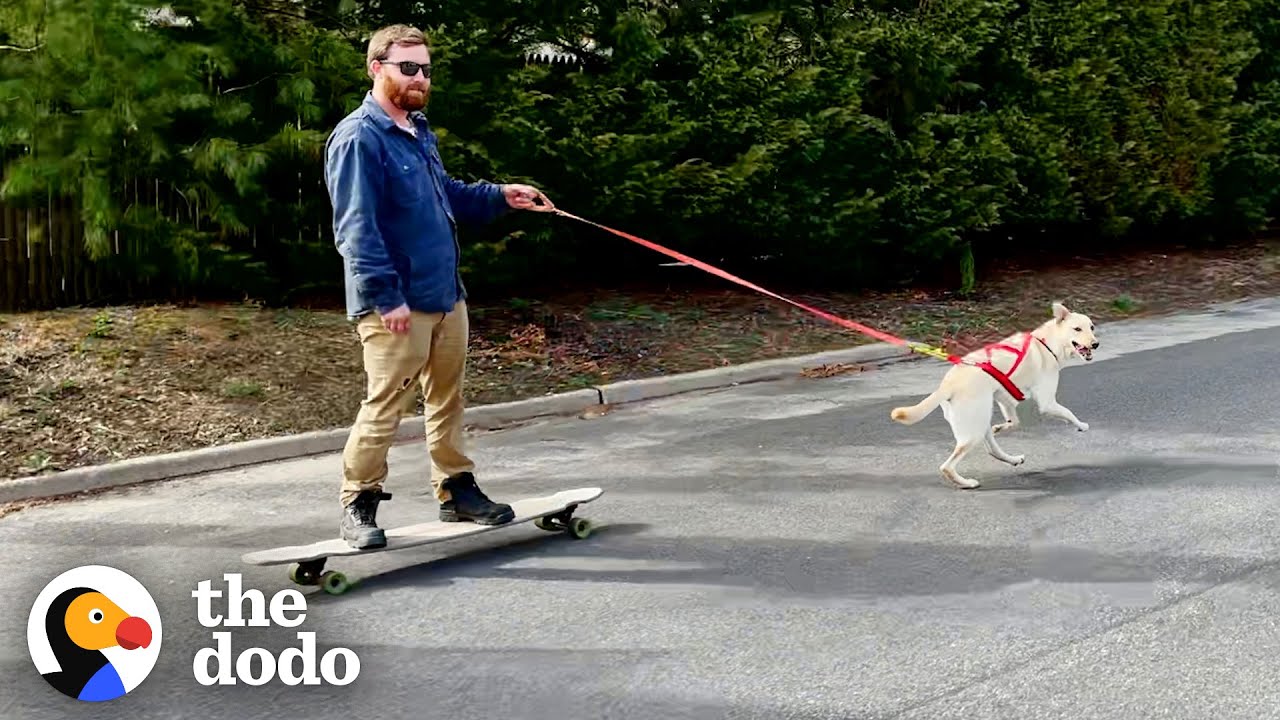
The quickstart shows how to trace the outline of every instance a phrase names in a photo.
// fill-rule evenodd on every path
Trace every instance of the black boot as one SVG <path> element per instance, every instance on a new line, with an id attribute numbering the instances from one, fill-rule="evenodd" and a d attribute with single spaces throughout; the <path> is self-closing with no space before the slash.
<path id="1" fill-rule="evenodd" d="M 514 513 L 510 505 L 493 502 L 479 489 L 472 474 L 467 472 L 446 479 L 441 487 L 450 494 L 450 500 L 442 503 L 440 509 L 440 519 L 446 522 L 471 521 L 484 525 L 496 525 L 508 522 L 514 518 Z"/>
<path id="2" fill-rule="evenodd" d="M 392 494 L 379 491 L 363 491 L 344 509 L 341 527 L 342 538 L 353 548 L 361 549 L 380 548 L 386 545 L 385 533 L 376 525 L 376 515 L 378 502 L 391 499 Z"/>

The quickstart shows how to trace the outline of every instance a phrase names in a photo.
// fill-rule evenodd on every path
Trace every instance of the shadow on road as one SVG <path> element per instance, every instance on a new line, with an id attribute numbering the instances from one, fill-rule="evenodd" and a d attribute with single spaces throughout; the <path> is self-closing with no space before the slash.
<path id="1" fill-rule="evenodd" d="M 976 492 L 1039 492 L 1041 498 L 1076 496 L 1091 493 L 1161 487 L 1177 484 L 1200 485 L 1223 487 L 1270 487 L 1277 481 L 1276 465 L 1258 463 L 1236 464 L 1188 459 L 1163 459 L 1146 456 L 1126 458 L 1105 463 L 1082 464 L 1059 466 L 1044 470 L 1008 473 L 998 478 L 986 482 Z M 1033 497 L 1019 502 L 1034 504 L 1038 498 Z"/>
<path id="2" fill-rule="evenodd" d="M 745 592 L 747 596 L 858 600 L 994 593 L 1010 587 L 1040 581 L 1057 584 L 1151 586 L 1137 605 L 1157 605 L 1162 599 L 1154 596 L 1156 584 L 1175 582 L 1180 586 L 1206 586 L 1239 579 L 1265 565 L 1255 558 L 1220 555 L 1096 551 L 1033 541 L 1021 546 L 875 540 L 871 538 L 836 540 L 805 540 L 764 536 L 753 539 L 704 536 L 656 537 L 645 535 L 646 524 L 601 526 L 586 541 L 563 541 L 554 537 L 536 537 L 487 546 L 415 563 L 410 550 L 403 553 L 402 565 L 387 572 L 363 575 L 348 562 L 342 567 L 360 580 L 349 596 L 331 597 L 316 593 L 308 602 L 343 602 L 363 592 L 404 588 L 436 588 L 449 585 L 458 578 L 663 586 L 704 586 L 713 590 Z"/>

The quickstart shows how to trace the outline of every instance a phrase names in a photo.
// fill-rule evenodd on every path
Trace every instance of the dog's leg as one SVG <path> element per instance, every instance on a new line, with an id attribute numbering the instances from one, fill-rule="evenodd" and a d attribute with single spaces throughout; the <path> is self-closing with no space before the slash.
<path id="1" fill-rule="evenodd" d="M 994 435 L 995 429 L 988 429 L 988 432 L 984 439 L 988 451 L 992 456 L 1001 461 L 1016 467 L 1025 461 L 1025 455 L 1010 455 L 1003 450 L 996 442 Z"/>
<path id="2" fill-rule="evenodd" d="M 990 431 L 992 397 L 987 394 L 977 398 L 971 397 L 953 398 L 948 408 L 948 418 L 956 443 L 954 450 L 938 469 L 943 477 L 957 487 L 964 489 L 972 489 L 981 486 L 978 481 L 962 476 L 957 469 L 958 464 Z"/>
<path id="3" fill-rule="evenodd" d="M 962 489 L 973 489 L 981 486 L 978 481 L 963 477 L 956 469 L 957 464 L 972 448 L 975 442 L 971 441 L 967 443 L 957 443 L 952 453 L 939 468 L 943 477 L 956 486 Z"/>
<path id="4" fill-rule="evenodd" d="M 1045 380 L 1037 390 L 1036 397 L 1038 408 L 1043 415 L 1064 421 L 1074 426 L 1078 430 L 1082 432 L 1089 430 L 1089 425 L 1079 420 L 1072 411 L 1059 403 L 1056 398 L 1056 393 L 1059 379 L 1055 376 Z"/>
<path id="5" fill-rule="evenodd" d="M 1056 400 L 1051 399 L 1041 403 L 1040 408 L 1041 412 L 1047 416 L 1056 418 L 1064 421 L 1074 426 L 1079 432 L 1086 432 L 1089 428 L 1089 424 L 1078 419 L 1071 410 L 1056 402 Z"/>
<path id="6" fill-rule="evenodd" d="M 995 399 L 998 406 L 1005 421 L 1004 423 L 992 427 L 993 433 L 997 433 L 1011 431 L 1019 427 L 1020 423 L 1017 413 L 1017 406 L 1016 401 L 1002 393 L 997 393 Z"/>

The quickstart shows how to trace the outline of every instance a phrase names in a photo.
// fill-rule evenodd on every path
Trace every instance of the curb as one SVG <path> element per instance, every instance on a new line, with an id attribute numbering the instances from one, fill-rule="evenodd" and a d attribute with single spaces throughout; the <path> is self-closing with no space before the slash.
<path id="1" fill-rule="evenodd" d="M 780 379 L 793 376 L 805 368 L 832 363 L 883 365 L 911 357 L 912 353 L 890 343 L 876 343 L 845 349 L 829 351 L 802 356 L 766 360 L 669 376 L 622 381 L 599 387 L 602 402 L 606 404 L 619 404 L 747 383 Z"/>
<path id="2" fill-rule="evenodd" d="M 482 429 L 492 429 L 518 422 L 545 416 L 557 416 L 578 413 L 591 406 L 601 404 L 601 394 L 598 389 L 590 388 L 546 396 L 467 408 L 464 414 L 464 425 Z M 399 434 L 404 437 L 420 438 L 424 436 L 426 418 L 419 416 L 402 421 Z M 413 430 L 406 429 L 406 424 L 413 424 Z M 344 441 L 346 432 L 344 428 Z"/>
<path id="3" fill-rule="evenodd" d="M 466 408 L 463 421 L 469 428 L 492 429 L 542 417 L 571 415 L 602 404 L 617 405 L 690 392 L 791 377 L 806 368 L 831 363 L 884 365 L 912 358 L 911 352 L 885 342 L 801 356 L 768 360 L 668 376 L 626 381 L 552 395 Z M 347 440 L 349 429 L 345 427 L 274 438 L 264 438 L 199 449 L 147 456 L 37 476 L 0 481 L 0 504 L 32 499 L 54 497 L 341 451 Z M 420 415 L 402 419 L 397 430 L 396 443 L 425 437 L 425 418 Z"/>
<path id="4" fill-rule="evenodd" d="M 344 427 L 271 438 L 263 438 L 192 450 L 140 457 L 31 477 L 0 481 L 0 504 L 43 497 L 51 497 L 236 468 L 283 460 L 342 451 L 350 430 Z M 465 408 L 463 424 L 482 429 L 488 429 L 548 415 L 571 414 L 600 403 L 600 392 L 593 388 L 511 402 Z M 401 419 L 394 442 L 400 443 L 425 437 L 425 416 L 419 415 Z"/>

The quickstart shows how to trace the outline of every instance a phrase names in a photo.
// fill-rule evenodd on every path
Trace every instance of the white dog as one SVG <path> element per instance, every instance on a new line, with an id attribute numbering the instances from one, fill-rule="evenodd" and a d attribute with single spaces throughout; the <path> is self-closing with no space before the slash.
<path id="1" fill-rule="evenodd" d="M 989 453 L 998 460 L 1016 466 L 1024 462 L 1025 456 L 1006 454 L 996 443 L 994 434 L 1018 428 L 1017 405 L 1023 399 L 1034 398 L 1042 414 L 1065 421 L 1083 432 L 1090 427 L 1056 399 L 1060 369 L 1074 359 L 1091 361 L 1098 344 L 1094 324 L 1088 316 L 1070 311 L 1064 304 L 1056 302 L 1052 306 L 1053 317 L 1030 333 L 1019 332 L 998 343 L 969 353 L 946 373 L 937 390 L 912 407 L 899 407 L 891 411 L 891 419 L 906 425 L 916 424 L 940 405 L 956 440 L 955 449 L 939 469 L 943 477 L 958 487 L 968 489 L 979 487 L 979 482 L 962 476 L 955 467 L 980 441 L 984 443 Z M 1006 422 L 995 426 L 991 425 L 993 399 L 999 407 Z"/>

